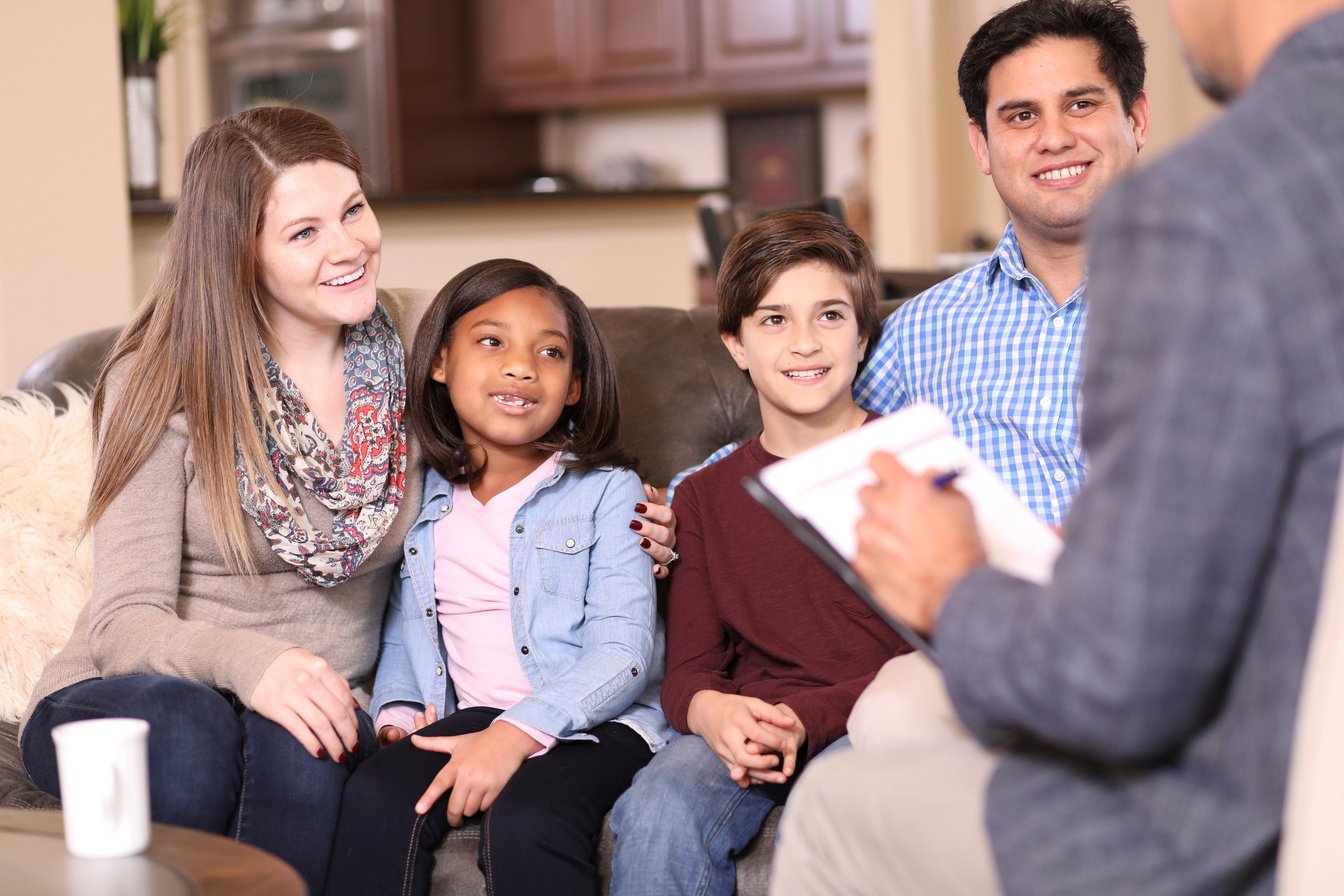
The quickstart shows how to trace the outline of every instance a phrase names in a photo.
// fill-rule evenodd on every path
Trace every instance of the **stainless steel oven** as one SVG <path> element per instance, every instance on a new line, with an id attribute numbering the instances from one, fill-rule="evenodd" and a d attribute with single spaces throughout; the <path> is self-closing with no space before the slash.
<path id="1" fill-rule="evenodd" d="M 342 128 L 358 149 L 376 190 L 387 187 L 389 161 L 383 0 L 209 0 L 207 8 L 212 102 L 216 116 L 260 105 L 281 104 L 300 106 L 324 115 Z"/>

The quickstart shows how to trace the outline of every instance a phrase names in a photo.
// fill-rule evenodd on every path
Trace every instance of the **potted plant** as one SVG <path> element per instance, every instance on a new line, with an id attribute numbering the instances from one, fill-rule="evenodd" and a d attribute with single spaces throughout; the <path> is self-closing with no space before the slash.
<path id="1" fill-rule="evenodd" d="M 172 0 L 160 8 L 156 0 L 117 0 L 120 43 L 124 82 L 128 151 L 128 170 L 131 199 L 157 199 L 159 192 L 159 153 L 160 133 L 157 108 L 157 63 L 174 41 L 180 13 L 180 0 Z"/>

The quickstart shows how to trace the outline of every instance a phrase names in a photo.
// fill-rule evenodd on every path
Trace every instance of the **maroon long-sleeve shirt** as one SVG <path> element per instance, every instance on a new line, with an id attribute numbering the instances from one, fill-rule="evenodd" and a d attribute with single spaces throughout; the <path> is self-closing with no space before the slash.
<path id="1" fill-rule="evenodd" d="M 687 712 L 692 696 L 705 689 L 756 697 L 773 704 L 785 703 L 799 716 L 807 734 L 806 753 L 812 756 L 845 733 L 846 721 L 856 699 L 886 660 L 911 649 L 842 580 L 743 489 L 741 480 L 777 459 L 762 447 L 758 436 L 724 459 L 691 475 L 677 488 L 674 501 L 681 559 L 671 579 L 668 603 L 667 669 L 661 703 L 671 725 L 688 733 Z"/>

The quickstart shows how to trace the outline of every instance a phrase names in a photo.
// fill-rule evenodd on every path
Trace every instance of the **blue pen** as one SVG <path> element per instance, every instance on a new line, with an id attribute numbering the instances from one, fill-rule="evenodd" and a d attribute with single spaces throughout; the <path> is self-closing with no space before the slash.
<path id="1" fill-rule="evenodd" d="M 951 484 L 956 478 L 962 474 L 963 470 L 959 468 L 954 469 L 944 472 L 934 477 L 931 484 L 936 488 L 943 488 Z"/>

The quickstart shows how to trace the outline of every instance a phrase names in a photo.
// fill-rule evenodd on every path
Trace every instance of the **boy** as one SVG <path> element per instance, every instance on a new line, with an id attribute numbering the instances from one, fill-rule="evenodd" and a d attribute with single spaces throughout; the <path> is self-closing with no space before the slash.
<path id="1" fill-rule="evenodd" d="M 736 882 L 733 857 L 755 837 L 770 810 L 784 801 L 804 761 L 844 741 L 846 719 L 857 696 L 885 661 L 910 648 L 831 571 L 746 493 L 740 481 L 765 466 L 861 425 L 871 417 L 853 402 L 851 387 L 867 348 L 879 333 L 876 272 L 868 248 L 854 232 L 829 214 L 799 211 L 766 216 L 737 233 L 727 249 L 718 282 L 719 329 L 725 345 L 757 390 L 763 431 L 728 457 L 688 477 L 675 495 L 680 563 L 669 585 L 667 671 L 661 702 L 671 725 L 688 736 L 672 741 L 638 776 L 612 812 L 617 845 L 612 878 L 613 894 L 732 893 Z"/>

